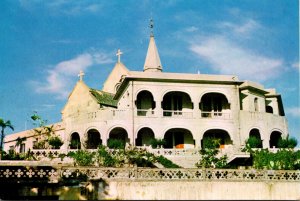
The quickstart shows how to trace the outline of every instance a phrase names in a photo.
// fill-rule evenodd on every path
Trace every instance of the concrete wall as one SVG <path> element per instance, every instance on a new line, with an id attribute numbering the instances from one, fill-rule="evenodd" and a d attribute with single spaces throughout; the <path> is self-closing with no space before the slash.
<path id="1" fill-rule="evenodd" d="M 236 182 L 214 181 L 201 182 L 195 181 L 108 181 L 108 195 L 106 195 L 106 199 L 135 200 L 141 199 L 156 200 L 169 200 L 173 199 L 182 200 L 184 199 L 189 200 L 193 199 L 196 200 L 210 200 L 214 199 L 218 200 L 231 199 L 255 199 L 274 200 L 278 199 L 283 200 L 300 200 L 300 182 Z"/>

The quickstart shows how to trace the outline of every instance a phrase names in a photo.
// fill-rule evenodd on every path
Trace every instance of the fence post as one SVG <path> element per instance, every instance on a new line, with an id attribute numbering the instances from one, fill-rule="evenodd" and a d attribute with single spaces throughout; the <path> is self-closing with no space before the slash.
<path id="1" fill-rule="evenodd" d="M 138 168 L 136 164 L 134 166 L 134 179 L 138 179 L 139 175 L 138 177 Z"/>
<path id="2" fill-rule="evenodd" d="M 202 173 L 204 182 L 206 179 L 206 168 L 202 168 Z"/>

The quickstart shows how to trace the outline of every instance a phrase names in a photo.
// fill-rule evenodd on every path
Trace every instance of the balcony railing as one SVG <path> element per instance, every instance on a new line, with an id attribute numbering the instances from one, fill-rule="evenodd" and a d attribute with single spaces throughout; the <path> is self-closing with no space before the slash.
<path id="1" fill-rule="evenodd" d="M 193 113 L 192 111 L 188 111 L 174 110 L 163 110 L 163 116 L 166 117 L 173 117 L 177 118 L 175 117 L 182 118 L 193 118 Z"/>
<path id="2" fill-rule="evenodd" d="M 137 116 L 140 116 L 153 117 L 155 116 L 155 110 L 149 109 L 137 109 Z"/>
<path id="3" fill-rule="evenodd" d="M 204 111 L 201 112 L 201 117 L 203 118 L 207 118 L 222 119 L 230 119 L 231 117 L 230 118 L 230 113 L 223 112 L 213 111 L 208 112 Z"/>

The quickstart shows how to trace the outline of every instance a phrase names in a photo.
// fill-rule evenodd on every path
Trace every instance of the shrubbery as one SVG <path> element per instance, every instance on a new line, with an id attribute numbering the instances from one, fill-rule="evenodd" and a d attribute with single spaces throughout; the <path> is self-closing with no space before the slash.
<path id="1" fill-rule="evenodd" d="M 111 149 L 124 149 L 125 147 L 125 142 L 123 140 L 117 139 L 109 139 L 107 143 L 107 146 Z"/>
<path id="2" fill-rule="evenodd" d="M 79 150 L 75 152 L 71 152 L 67 155 L 74 159 L 75 164 L 82 166 L 86 166 L 95 165 L 101 167 L 126 167 L 130 166 L 145 167 L 156 167 L 153 165 L 156 161 L 160 163 L 166 168 L 179 168 L 179 166 L 173 163 L 169 160 L 162 156 L 157 157 L 153 154 L 148 152 L 144 149 L 139 149 L 135 147 L 131 147 L 124 149 L 118 149 L 112 150 L 107 147 L 100 145 L 98 148 L 97 152 L 90 152 L 86 150 Z"/>
<path id="3" fill-rule="evenodd" d="M 157 139 L 155 138 L 151 140 L 150 143 L 153 149 L 154 148 L 158 148 L 162 147 L 166 145 L 166 141 L 163 139 Z"/>
<path id="4" fill-rule="evenodd" d="M 63 144 L 63 143 L 60 137 L 56 136 L 50 136 L 48 139 L 48 144 L 54 149 L 59 149 Z"/>
<path id="5" fill-rule="evenodd" d="M 262 169 L 283 170 L 293 170 L 300 169 L 300 151 L 295 152 L 291 150 L 281 149 L 279 150 L 275 153 L 270 152 L 268 149 L 264 149 L 260 150 L 257 150 L 251 153 L 253 160 L 253 167 L 256 169 Z"/>
<path id="6" fill-rule="evenodd" d="M 260 139 L 254 136 L 250 136 L 246 141 L 246 146 L 249 148 L 262 148 L 262 143 Z"/>
<path id="7" fill-rule="evenodd" d="M 207 137 L 209 138 L 204 138 L 203 143 L 203 148 L 204 149 L 200 150 L 201 157 L 200 161 L 195 164 L 198 168 L 226 168 L 228 167 L 227 160 L 227 155 L 221 156 L 223 157 L 218 158 L 217 155 L 219 153 L 220 139 L 213 138 Z"/>
<path id="8" fill-rule="evenodd" d="M 280 139 L 278 142 L 278 148 L 294 148 L 296 147 L 298 142 L 297 143 L 297 139 L 293 138 L 288 138 L 288 137 L 284 139 Z"/>

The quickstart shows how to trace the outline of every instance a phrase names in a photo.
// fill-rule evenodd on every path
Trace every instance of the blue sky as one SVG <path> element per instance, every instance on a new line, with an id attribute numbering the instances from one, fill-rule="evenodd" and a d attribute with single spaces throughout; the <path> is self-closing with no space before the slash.
<path id="1" fill-rule="evenodd" d="M 61 120 L 60 112 L 67 100 L 68 96 L 78 79 L 77 75 L 80 69 L 84 70 L 85 74 L 84 80 L 89 87 L 101 89 L 104 81 L 117 60 L 115 53 L 119 47 L 123 53 L 121 60 L 130 70 L 142 70 L 149 40 L 149 30 L 148 26 L 150 17 L 154 18 L 154 33 L 164 71 L 169 72 L 221 74 L 228 74 L 237 75 L 240 80 L 251 80 L 260 83 L 266 88 L 276 88 L 277 92 L 281 94 L 289 126 L 290 135 L 297 137 L 300 143 L 299 73 L 299 0 L 186 0 L 182 1 L 118 0 L 113 1 L 87 0 L 1 0 L 0 5 L 0 59 L 1 69 L 0 78 L 1 82 L 0 117 L 11 120 L 16 132 L 33 127 L 29 117 L 36 111 L 51 124 Z"/>

